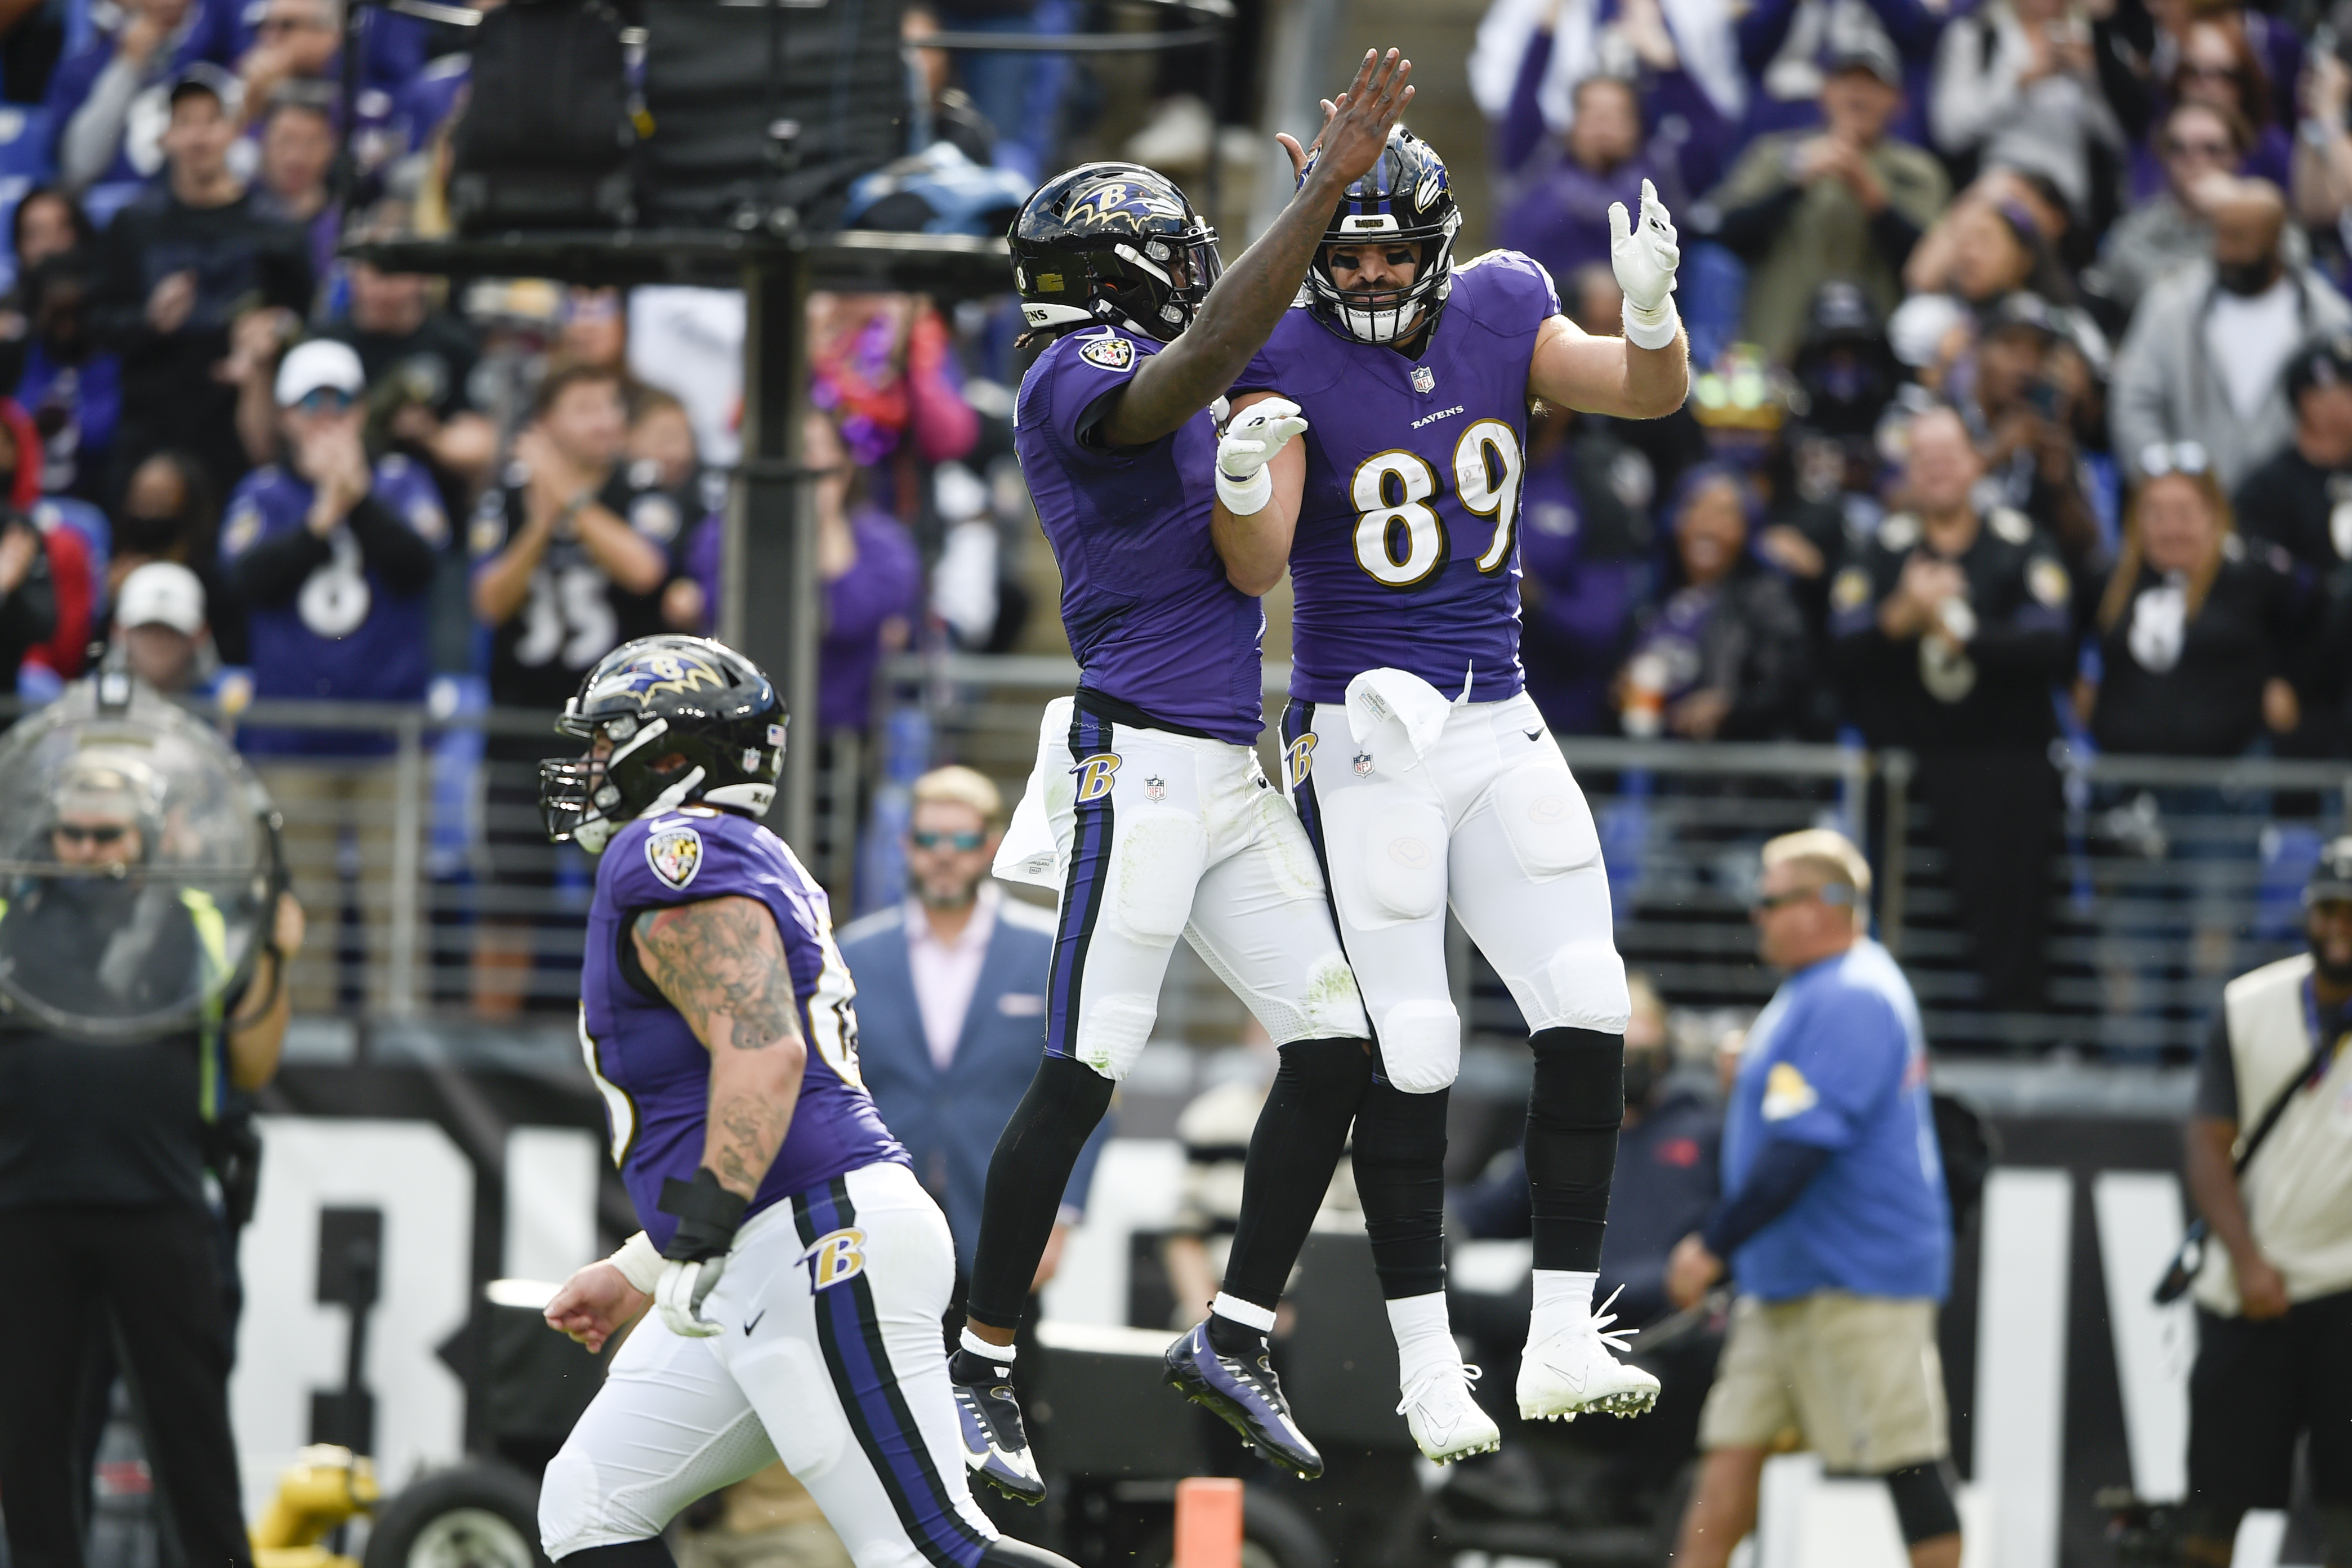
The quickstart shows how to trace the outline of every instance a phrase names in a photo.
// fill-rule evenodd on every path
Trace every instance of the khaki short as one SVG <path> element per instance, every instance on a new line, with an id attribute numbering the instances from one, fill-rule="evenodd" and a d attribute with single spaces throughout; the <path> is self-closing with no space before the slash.
<path id="1" fill-rule="evenodd" d="M 1936 1302 L 1822 1291 L 1780 1303 L 1742 1296 L 1734 1307 L 1727 1343 L 1699 1421 L 1702 1449 L 1811 1448 L 1832 1473 L 1874 1475 L 1942 1458 L 1949 1452 L 1948 1420 L 1936 1331 Z"/>

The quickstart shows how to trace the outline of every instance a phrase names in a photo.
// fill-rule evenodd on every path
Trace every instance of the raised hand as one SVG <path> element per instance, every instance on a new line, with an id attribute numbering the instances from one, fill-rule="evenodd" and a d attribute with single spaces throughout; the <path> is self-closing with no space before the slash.
<path id="1" fill-rule="evenodd" d="M 1678 237 L 1668 212 L 1657 197 L 1652 182 L 1643 181 L 1639 225 L 1632 223 L 1623 203 L 1612 203 L 1609 212 L 1612 270 L 1624 297 L 1623 319 L 1628 339 L 1643 349 L 1661 349 L 1673 341 L 1679 321 L 1671 301 L 1679 261 Z"/>
<path id="2" fill-rule="evenodd" d="M 1368 50 L 1352 87 L 1337 99 L 1325 103 L 1326 121 L 1313 146 L 1319 151 L 1317 168 L 1328 171 L 1342 187 L 1361 177 L 1376 164 L 1391 130 L 1413 97 L 1411 62 L 1392 48 L 1384 56 Z M 1310 153 L 1285 133 L 1276 138 L 1292 156 L 1294 171 L 1303 171 Z"/>

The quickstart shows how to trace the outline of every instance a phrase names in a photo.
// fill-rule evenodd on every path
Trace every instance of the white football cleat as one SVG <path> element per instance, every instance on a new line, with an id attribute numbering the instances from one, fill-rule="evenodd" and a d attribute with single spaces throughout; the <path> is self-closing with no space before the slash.
<path id="1" fill-rule="evenodd" d="M 1619 1292 L 1612 1292 L 1597 1313 L 1525 1349 L 1516 1391 L 1522 1420 L 1572 1420 L 1578 1414 L 1599 1411 L 1623 1417 L 1653 1409 L 1660 1388 L 1658 1380 L 1643 1369 L 1618 1362 L 1610 1353 L 1630 1354 L 1627 1338 L 1634 1330 L 1606 1331 L 1615 1318 L 1606 1311 Z"/>
<path id="2" fill-rule="evenodd" d="M 1469 1387 L 1482 1375 L 1482 1368 L 1457 1363 L 1430 1369 L 1406 1386 L 1396 1411 L 1406 1416 L 1411 1433 L 1425 1458 L 1441 1465 L 1500 1448 L 1499 1427 L 1474 1399 Z"/>

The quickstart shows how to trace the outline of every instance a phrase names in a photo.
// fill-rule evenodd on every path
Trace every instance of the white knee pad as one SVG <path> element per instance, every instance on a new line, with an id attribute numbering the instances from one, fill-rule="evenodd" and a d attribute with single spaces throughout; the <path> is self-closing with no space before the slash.
<path id="1" fill-rule="evenodd" d="M 1112 861 L 1106 911 L 1126 934 L 1154 945 L 1171 945 L 1188 924 L 1196 888 L 1206 864 L 1207 837 L 1200 820 L 1186 812 L 1147 810 L 1129 816 L 1123 809 Z"/>
<path id="2" fill-rule="evenodd" d="M 1133 1067 L 1156 1022 L 1156 998 L 1127 995 L 1083 997 L 1077 1028 L 1076 1054 L 1087 1066 L 1113 1082 L 1120 1082 Z"/>
<path id="3" fill-rule="evenodd" d="M 569 1442 L 545 1468 L 540 1490 L 538 1517 L 541 1548 L 549 1561 L 559 1561 L 574 1552 L 642 1537 L 616 1534 L 599 1516 L 604 1511 L 593 1461 Z"/>
<path id="4" fill-rule="evenodd" d="M 1350 967 L 1342 954 L 1335 950 L 1320 958 L 1310 969 L 1304 1001 L 1304 1032 L 1298 1038 L 1364 1038 L 1370 1032 L 1360 993 Z"/>
<path id="5" fill-rule="evenodd" d="M 1348 924 L 1360 930 L 1430 919 L 1444 907 L 1446 887 L 1447 828 L 1438 805 L 1397 789 L 1344 789 L 1330 792 L 1325 814 L 1333 830 L 1330 845 L 1334 890 Z"/>
<path id="6" fill-rule="evenodd" d="M 1598 833 L 1589 805 L 1568 768 L 1555 758 L 1545 758 L 1523 763 L 1504 774 L 1494 785 L 1493 806 L 1521 873 L 1532 880 L 1545 880 L 1597 862 L 1601 853 Z"/>
<path id="7" fill-rule="evenodd" d="M 1606 1033 L 1622 1033 L 1630 1022 L 1630 999 L 1623 963 L 1608 935 L 1598 938 L 1566 943 L 1552 955 L 1542 977 L 1550 995 L 1528 1011 L 1528 1022 L 1532 1029 L 1560 1027 L 1589 1028 Z"/>
<path id="8" fill-rule="evenodd" d="M 1458 1074 L 1461 1048 L 1460 1018 L 1449 1000 L 1407 1000 L 1392 1006 L 1380 1022 L 1379 1040 L 1381 1062 L 1388 1081 L 1408 1093 L 1430 1093 L 1448 1087 Z"/>

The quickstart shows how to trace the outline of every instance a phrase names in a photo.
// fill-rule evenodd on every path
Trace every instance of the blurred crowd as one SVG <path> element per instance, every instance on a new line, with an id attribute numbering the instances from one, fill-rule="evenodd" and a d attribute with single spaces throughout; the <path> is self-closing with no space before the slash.
<path id="1" fill-rule="evenodd" d="M 1696 382 L 1683 412 L 1643 423 L 1538 408 L 1522 493 L 1527 677 L 1559 731 L 1706 740 L 1844 739 L 1917 752 L 1948 845 L 1974 864 L 1959 888 L 1992 999 L 2036 996 L 2042 931 L 1995 916 L 2040 861 L 2030 823 L 2057 798 L 2050 746 L 2148 757 L 2345 756 L 2352 507 L 2352 75 L 2318 0 L 2263 11 L 2217 0 L 1492 0 L 1465 65 L 1491 146 L 1441 149 L 1495 175 L 1473 226 L 1546 264 L 1570 314 L 1596 332 L 1617 330 L 1606 212 L 1653 181 L 1679 220 Z M 214 697 L 444 702 L 547 712 L 610 646 L 656 629 L 716 630 L 727 589 L 726 472 L 738 454 L 743 304 L 727 291 L 443 282 L 341 249 L 446 235 L 452 138 L 467 108 L 467 29 L 330 0 L 37 0 L 0 28 L 0 661 L 37 702 L 112 642 L 157 685 Z M 810 301 L 813 462 L 826 610 L 816 742 L 854 799 L 882 658 L 908 645 L 1010 649 L 1035 609 L 1021 567 L 1034 531 L 1009 442 L 1017 328 L 1008 303 L 820 295 Z M 1096 25 L 1072 0 L 927 0 L 906 13 L 910 153 L 932 160 L 867 204 L 1003 201 L 1003 190 L 920 182 L 961 166 L 1019 184 L 1078 154 L 1120 150 L 1195 179 L 1234 153 L 1265 91 L 1265 7 L 1242 5 L 1220 69 L 1194 48 L 1156 54 L 1140 131 L 1107 147 L 1100 84 L 1053 54 L 938 49 L 934 33 L 1045 33 Z M 287 798 L 343 809 L 381 790 L 381 736 L 248 727 L 243 741 Z M 491 736 L 488 840 L 509 880 L 554 882 L 526 819 L 537 737 Z"/>

